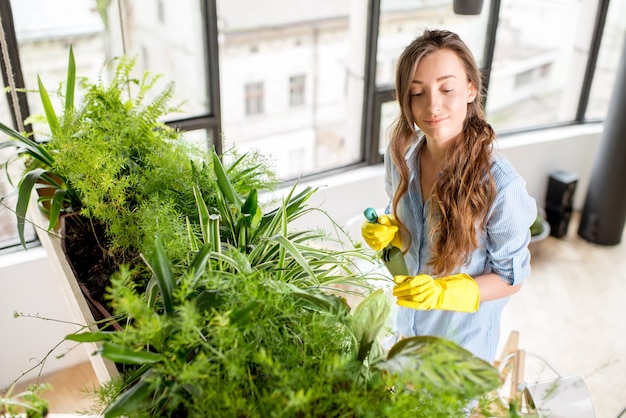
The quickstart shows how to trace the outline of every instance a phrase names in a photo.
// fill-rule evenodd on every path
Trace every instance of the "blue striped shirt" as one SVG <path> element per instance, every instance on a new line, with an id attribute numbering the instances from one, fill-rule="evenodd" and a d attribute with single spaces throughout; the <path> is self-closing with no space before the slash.
<path id="1" fill-rule="evenodd" d="M 465 273 L 473 277 L 489 273 L 495 273 L 508 283 L 514 285 L 521 284 L 530 274 L 530 254 L 528 248 L 530 237 L 530 226 L 535 220 L 537 207 L 534 199 L 527 194 L 524 181 L 505 158 L 494 151 L 492 158 L 493 163 L 491 169 L 496 188 L 496 197 L 488 213 L 485 231 L 478 229 L 478 246 L 457 273 Z M 440 336 L 451 340 L 488 362 L 493 363 L 500 335 L 500 322 L 502 311 L 509 297 L 480 303 L 478 312 L 472 313 L 438 310 L 427 311 L 398 307 L 394 314 L 393 322 L 396 335 L 406 337 L 424 335 Z M 406 156 L 411 174 L 408 190 L 399 203 L 397 216 L 404 222 L 411 236 L 411 245 L 405 257 L 409 275 L 431 274 L 431 270 L 427 263 L 430 257 L 429 226 L 427 221 L 430 207 L 423 202 L 420 184 L 419 156 L 424 142 L 421 138 L 409 151 Z M 385 158 L 386 178 L 386 191 L 391 200 L 398 183 L 398 173 L 389 155 Z"/>

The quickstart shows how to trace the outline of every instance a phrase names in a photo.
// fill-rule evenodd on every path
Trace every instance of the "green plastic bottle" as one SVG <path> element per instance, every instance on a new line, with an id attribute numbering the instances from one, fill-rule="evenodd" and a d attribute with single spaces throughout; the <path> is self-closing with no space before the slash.
<path id="1" fill-rule="evenodd" d="M 381 258 L 385 266 L 392 276 L 403 275 L 408 275 L 408 272 L 402 251 L 402 250 L 389 244 L 381 250 Z M 373 208 L 369 207 L 364 211 L 364 215 L 367 221 L 374 223 L 378 222 L 378 216 Z"/>

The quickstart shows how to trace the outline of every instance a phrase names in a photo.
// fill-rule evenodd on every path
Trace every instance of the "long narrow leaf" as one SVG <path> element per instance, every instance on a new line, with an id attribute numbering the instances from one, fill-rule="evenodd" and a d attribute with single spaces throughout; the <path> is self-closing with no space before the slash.
<path id="1" fill-rule="evenodd" d="M 153 273 L 155 274 L 159 287 L 163 301 L 163 303 L 166 314 L 171 315 L 174 313 L 173 300 L 174 281 L 171 267 L 163 246 L 162 240 L 158 235 L 155 241 L 155 253 L 153 269 Z"/>
<path id="2" fill-rule="evenodd" d="M 221 252 L 221 238 L 220 234 L 219 225 L 220 215 L 209 215 L 209 242 L 211 246 L 213 252 Z"/>
<path id="3" fill-rule="evenodd" d="M 17 219 L 17 229 L 21 244 L 25 249 L 26 247 L 24 231 L 26 216 L 32 192 L 35 184 L 40 178 L 42 174 L 46 172 L 46 170 L 42 168 L 37 168 L 25 174 L 20 182 L 18 189 L 18 198 L 16 204 L 15 211 Z"/>
<path id="4" fill-rule="evenodd" d="M 138 351 L 129 347 L 105 341 L 99 351 L 102 356 L 116 363 L 141 365 L 142 364 L 152 364 L 157 363 L 163 360 L 163 356 L 161 354 L 145 351 Z"/>
<path id="5" fill-rule="evenodd" d="M 73 111 L 74 105 L 75 79 L 76 69 L 73 51 L 73 47 L 70 45 L 68 64 L 68 69 L 66 90 L 65 103 L 65 109 L 66 113 Z"/>
<path id="6" fill-rule="evenodd" d="M 206 270 L 207 263 L 210 258 L 211 252 L 211 244 L 206 244 L 202 246 L 194 258 L 188 270 L 192 273 L 194 281 L 198 279 Z"/>
<path id="7" fill-rule="evenodd" d="M 185 216 L 185 221 L 187 233 L 187 237 L 190 245 L 190 249 L 193 251 L 197 251 L 200 245 L 200 241 L 196 236 L 194 233 L 194 229 L 190 221 L 188 216 Z"/>
<path id="8" fill-rule="evenodd" d="M 56 114 L 47 92 L 39 75 L 38 77 L 38 83 L 41 100 L 44 110 L 49 127 L 50 125 L 51 132 L 53 136 L 57 136 L 60 131 L 60 125 Z"/>
<path id="9" fill-rule="evenodd" d="M 143 377 L 139 382 L 119 396 L 115 398 L 114 402 L 109 405 L 104 412 L 104 418 L 116 418 L 137 410 L 140 409 L 144 402 L 152 392 L 151 384 Z"/>
<path id="10" fill-rule="evenodd" d="M 64 200 L 65 200 L 66 190 L 62 189 L 57 189 L 54 193 L 51 202 L 50 200 L 50 204 L 49 223 L 48 230 L 52 229 L 58 220 L 60 215 L 61 209 L 62 209 Z"/>
<path id="11" fill-rule="evenodd" d="M 193 190 L 195 201 L 199 216 L 199 220 L 201 229 L 201 235 L 204 243 L 206 244 L 210 243 L 209 228 L 208 224 L 209 220 L 209 212 L 206 204 L 203 199 L 200 191 L 198 187 L 194 184 Z"/>
<path id="12" fill-rule="evenodd" d="M 214 169 L 219 187 L 221 192 L 230 204 L 234 205 L 239 213 L 241 209 L 242 203 L 241 199 L 237 193 L 229 179 L 218 155 L 215 151 L 213 154 L 213 163 Z"/>
<path id="13" fill-rule="evenodd" d="M 284 248 L 302 268 L 310 277 L 315 285 L 319 285 L 316 275 L 310 267 L 305 258 L 301 254 L 295 246 L 285 237 L 281 235 L 272 237 L 272 239 L 280 243 L 282 248 Z"/>
<path id="14" fill-rule="evenodd" d="M 4 124 L 0 122 L 0 132 L 6 134 L 11 139 L 18 142 L 18 145 L 11 141 L 5 141 L 0 143 L 0 149 L 11 147 L 20 147 L 24 149 L 27 154 L 47 166 L 51 166 L 54 162 L 52 155 L 40 144 L 21 134 Z"/>
<path id="15" fill-rule="evenodd" d="M 66 335 L 65 340 L 84 343 L 89 342 L 95 342 L 108 341 L 114 332 L 94 331 L 90 331 L 92 332 L 87 332 L 77 333 Z"/>

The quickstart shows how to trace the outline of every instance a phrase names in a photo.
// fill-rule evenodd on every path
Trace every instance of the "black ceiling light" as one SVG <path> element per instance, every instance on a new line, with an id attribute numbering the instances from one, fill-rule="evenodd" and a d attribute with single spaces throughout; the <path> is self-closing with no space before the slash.
<path id="1" fill-rule="evenodd" d="M 464 15 L 479 15 L 481 12 L 483 4 L 483 0 L 453 0 L 453 10 L 455 14 Z"/>

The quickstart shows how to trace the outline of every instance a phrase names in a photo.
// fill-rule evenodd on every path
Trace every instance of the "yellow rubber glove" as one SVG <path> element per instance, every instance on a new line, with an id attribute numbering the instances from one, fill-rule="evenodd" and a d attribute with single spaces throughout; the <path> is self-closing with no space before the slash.
<path id="1" fill-rule="evenodd" d="M 479 306 L 480 296 L 479 287 L 475 280 L 466 274 L 457 274 L 436 279 L 424 274 L 414 276 L 395 276 L 393 280 L 397 283 L 393 290 L 393 295 L 397 297 L 398 305 L 420 310 L 428 310 L 435 309 L 468 312 L 476 312 Z"/>
<path id="2" fill-rule="evenodd" d="M 381 250 L 390 244 L 395 247 L 402 249 L 402 239 L 393 215 L 383 215 L 378 217 L 378 222 L 373 222 L 365 221 L 362 225 L 362 235 L 367 244 L 373 249 L 377 251 Z"/>

